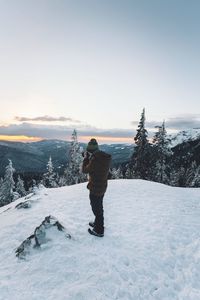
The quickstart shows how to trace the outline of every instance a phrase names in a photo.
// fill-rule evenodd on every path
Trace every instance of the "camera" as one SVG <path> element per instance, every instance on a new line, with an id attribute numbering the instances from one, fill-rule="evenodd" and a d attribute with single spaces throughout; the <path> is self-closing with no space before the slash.
<path id="1" fill-rule="evenodd" d="M 83 152 L 82 153 L 82 157 L 84 158 L 88 158 L 89 159 L 91 154 L 87 151 Z"/>

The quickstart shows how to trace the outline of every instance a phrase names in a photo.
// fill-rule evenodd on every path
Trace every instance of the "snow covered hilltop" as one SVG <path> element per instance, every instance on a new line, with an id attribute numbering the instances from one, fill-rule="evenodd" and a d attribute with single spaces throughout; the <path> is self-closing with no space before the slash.
<path id="1" fill-rule="evenodd" d="M 129 300 L 150 300 L 154 299 L 165 300 L 195 300 L 200 299 L 200 276 L 199 272 L 200 262 L 200 189 L 171 187 L 156 183 L 140 180 L 109 180 L 109 187 L 104 200 L 106 231 L 102 240 L 87 233 L 88 221 L 93 219 L 89 205 L 88 194 L 86 183 L 54 189 L 40 189 L 37 194 L 29 195 L 27 199 L 22 198 L 5 206 L 0 208 L 0 261 L 0 300 L 89 300 L 93 299 L 102 300 L 120 299 Z M 48 215 L 53 215 L 65 229 L 66 235 L 69 234 L 71 238 L 67 238 L 63 233 L 58 233 L 55 228 L 49 230 L 44 243 L 40 247 L 32 248 L 23 259 L 17 258 L 15 251 L 26 238 L 30 236 Z M 25 201 L 24 205 L 17 205 Z"/>

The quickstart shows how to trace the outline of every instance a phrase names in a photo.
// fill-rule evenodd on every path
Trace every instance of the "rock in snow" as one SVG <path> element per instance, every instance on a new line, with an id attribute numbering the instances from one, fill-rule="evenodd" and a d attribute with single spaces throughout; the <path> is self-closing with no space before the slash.
<path id="1" fill-rule="evenodd" d="M 0 300 L 129 300 L 200 300 L 200 189 L 171 187 L 156 183 L 140 180 L 111 180 L 104 198 L 105 224 L 105 234 L 102 239 L 88 234 L 88 222 L 93 220 L 86 183 L 54 189 L 41 189 L 37 195 L 32 195 L 31 200 L 35 203 L 30 209 L 15 209 L 15 205 L 28 199 L 22 198 L 0 209 Z M 28 253 L 23 260 L 16 257 L 15 251 L 32 232 L 37 236 L 40 247 L 32 248 L 36 241 L 31 237 L 31 246 L 23 245 L 24 249 L 28 249 Z M 67 239 L 65 235 L 66 231 L 59 231 L 57 226 L 49 226 L 55 224 L 58 220 L 74 238 Z M 41 231 L 35 230 L 45 217 L 49 216 Z M 56 218 L 50 218 L 53 214 Z"/>
<path id="2" fill-rule="evenodd" d="M 49 233 L 49 229 L 55 228 L 59 231 L 64 232 L 66 237 L 70 239 L 71 235 L 67 233 L 64 227 L 55 217 L 51 216 L 47 216 L 41 224 L 37 227 L 35 229 L 33 234 L 23 241 L 21 245 L 17 248 L 16 252 L 16 256 L 20 258 L 25 258 L 26 255 L 30 253 L 30 249 L 33 248 L 38 248 L 42 246 L 40 245 L 47 243 L 50 239 L 47 234 L 47 230 Z"/>
<path id="3" fill-rule="evenodd" d="M 15 208 L 19 209 L 23 208 L 24 209 L 30 208 L 31 206 L 31 201 L 30 200 L 26 200 L 28 201 L 21 202 L 16 205 Z"/>

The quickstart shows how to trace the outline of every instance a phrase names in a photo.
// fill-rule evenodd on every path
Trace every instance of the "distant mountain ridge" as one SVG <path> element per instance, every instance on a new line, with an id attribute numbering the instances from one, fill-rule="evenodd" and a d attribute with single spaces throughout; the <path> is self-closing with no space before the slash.
<path id="1" fill-rule="evenodd" d="M 0 175 L 2 176 L 5 170 L 5 167 L 8 163 L 8 159 L 12 160 L 14 168 L 15 168 L 17 173 L 35 173 L 33 172 L 41 173 L 45 171 L 47 162 L 50 155 L 51 155 L 56 167 L 62 165 L 66 160 L 65 155 L 66 157 L 66 150 L 69 145 L 69 143 L 61 141 L 50 141 L 46 140 L 48 141 L 43 141 L 30 143 L 8 142 L 0 141 Z"/>
<path id="2" fill-rule="evenodd" d="M 27 143 L 4 141 L 0 141 L 0 177 L 4 176 L 5 168 L 8 163 L 8 159 L 11 159 L 14 167 L 17 173 L 26 174 L 24 173 L 37 174 L 41 174 L 46 172 L 46 166 L 50 156 L 52 157 L 52 161 L 56 172 L 62 173 L 67 164 L 70 145 L 70 141 L 56 140 L 41 140 L 43 141 Z M 199 163 L 198 155 L 198 151 L 200 151 L 200 128 L 190 129 L 192 130 L 182 131 L 173 135 L 167 135 L 171 140 L 171 148 L 173 148 L 176 157 L 182 159 L 182 157 L 190 153 L 190 158 L 189 163 L 195 159 Z M 104 144 L 100 145 L 100 149 L 112 155 L 112 167 L 115 167 L 121 164 L 126 164 L 129 160 L 134 150 L 134 144 Z M 87 144 L 81 143 L 79 144 L 85 149 Z"/>
<path id="3" fill-rule="evenodd" d="M 169 137 L 171 140 L 171 147 L 174 147 L 178 145 L 179 144 L 189 141 L 193 141 L 197 139 L 200 139 L 200 128 L 195 128 L 193 129 L 181 131 L 175 134 L 171 135 L 169 135 Z"/>
<path id="4" fill-rule="evenodd" d="M 51 156 L 54 167 L 56 172 L 62 172 L 66 165 L 68 161 L 68 154 L 70 146 L 70 142 L 66 141 L 58 140 L 41 140 L 43 141 L 28 143 L 16 142 L 0 141 L 0 176 L 4 175 L 6 165 L 8 164 L 8 159 L 11 159 L 14 167 L 17 173 L 44 173 L 46 170 L 46 166 L 50 156 Z M 103 144 L 105 145 L 100 145 L 100 149 L 109 153 L 112 155 L 112 164 L 117 165 L 122 163 L 128 160 L 133 150 L 133 145 L 121 144 L 109 144 L 111 145 Z M 86 148 L 86 144 L 80 143 L 84 150 Z"/>

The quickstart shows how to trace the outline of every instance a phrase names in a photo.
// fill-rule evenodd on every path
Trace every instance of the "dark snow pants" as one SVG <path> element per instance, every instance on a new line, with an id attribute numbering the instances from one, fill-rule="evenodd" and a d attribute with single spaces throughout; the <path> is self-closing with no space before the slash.
<path id="1" fill-rule="evenodd" d="M 92 210 L 95 216 L 95 219 L 94 224 L 95 222 L 94 230 L 98 233 L 104 233 L 104 216 L 103 203 L 103 199 L 104 195 L 100 196 L 96 196 L 96 195 L 90 193 L 89 198 L 90 198 L 90 202 Z"/>

